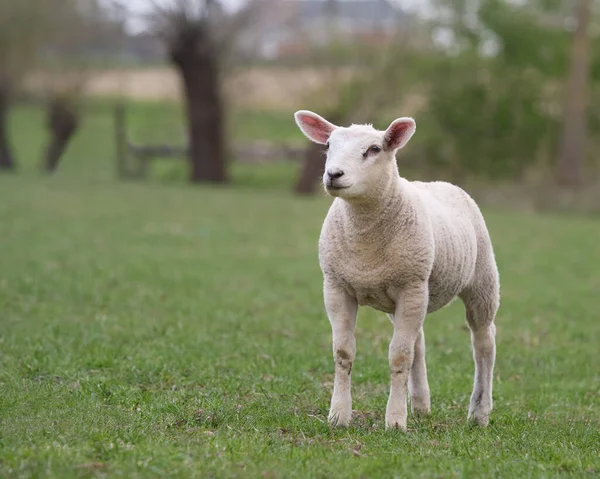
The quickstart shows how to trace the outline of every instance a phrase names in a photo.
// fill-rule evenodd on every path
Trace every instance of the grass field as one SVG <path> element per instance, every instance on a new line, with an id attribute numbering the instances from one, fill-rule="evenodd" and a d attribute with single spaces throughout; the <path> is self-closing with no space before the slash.
<path id="1" fill-rule="evenodd" d="M 600 475 L 600 365 L 599 358 L 600 222 L 596 219 L 522 215 L 489 211 L 487 217 L 496 246 L 503 287 L 503 301 L 498 320 L 498 355 L 494 395 L 495 411 L 488 430 L 470 429 L 465 422 L 473 370 L 468 334 L 458 302 L 428 318 L 425 325 L 434 414 L 426 420 L 409 419 L 409 433 L 385 432 L 383 422 L 388 389 L 387 347 L 392 329 L 386 317 L 371 310 L 360 311 L 357 356 L 354 371 L 355 420 L 351 429 L 331 431 L 325 423 L 332 380 L 329 325 L 322 309 L 321 282 L 316 256 L 316 239 L 329 199 L 297 199 L 283 192 L 76 181 L 69 175 L 44 180 L 25 176 L 0 178 L 0 475 L 8 477 L 453 477 L 592 477 Z"/>
<path id="2" fill-rule="evenodd" d="M 500 268 L 503 300 L 498 319 L 498 353 L 494 392 L 495 408 L 489 429 L 472 429 L 465 423 L 473 371 L 468 331 L 458 302 L 428 318 L 425 325 L 433 414 L 425 419 L 409 418 L 409 432 L 385 431 L 383 423 L 389 383 L 387 349 L 392 327 L 385 315 L 364 308 L 359 314 L 358 353 L 353 371 L 354 421 L 350 430 L 330 430 L 326 422 L 333 377 L 329 325 L 322 306 L 321 278 L 316 256 L 317 237 L 330 200 L 324 197 L 296 199 L 288 191 L 297 167 L 288 163 L 257 168 L 235 165 L 233 188 L 190 187 L 181 183 L 184 165 L 157 166 L 148 184 L 115 182 L 110 109 L 96 104 L 55 177 L 45 179 L 36 171 L 43 140 L 43 117 L 35 108 L 20 108 L 13 119 L 13 138 L 21 169 L 17 175 L 0 175 L 0 477 L 247 477 L 270 478 L 313 477 L 600 477 L 600 218 L 485 211 Z M 138 106 L 131 111 L 132 136 L 140 141 L 177 138 L 178 109 L 155 105 Z M 236 138 L 298 139 L 293 123 L 281 114 L 238 115 L 230 130 Z"/>

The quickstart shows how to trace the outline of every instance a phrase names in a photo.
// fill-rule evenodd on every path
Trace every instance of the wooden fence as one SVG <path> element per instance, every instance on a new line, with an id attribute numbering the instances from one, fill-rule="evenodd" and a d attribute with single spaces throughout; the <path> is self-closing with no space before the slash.
<path id="1" fill-rule="evenodd" d="M 117 175 L 121 178 L 146 178 L 151 164 L 155 160 L 168 160 L 172 159 L 186 160 L 188 156 L 188 147 L 181 145 L 151 144 L 135 144 L 128 139 L 127 130 L 126 109 L 124 104 L 120 103 L 115 107 L 114 114 L 116 162 Z M 247 142 L 238 142 L 231 145 L 230 153 L 234 161 L 256 164 L 280 161 L 288 161 L 301 162 L 306 158 L 306 146 L 299 146 L 295 144 L 276 144 L 265 141 L 258 140 Z"/>

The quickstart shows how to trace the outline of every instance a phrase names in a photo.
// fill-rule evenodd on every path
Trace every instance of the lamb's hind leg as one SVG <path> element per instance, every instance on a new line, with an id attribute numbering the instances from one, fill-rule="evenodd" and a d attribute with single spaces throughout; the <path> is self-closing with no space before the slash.
<path id="1" fill-rule="evenodd" d="M 423 328 L 421 329 L 415 343 L 413 363 L 409 375 L 409 390 L 411 405 L 411 412 L 418 414 L 428 414 L 430 411 L 430 391 L 428 383 L 425 356 L 425 338 Z"/>
<path id="2" fill-rule="evenodd" d="M 410 398 L 411 410 L 413 414 L 426 414 L 430 413 L 431 406 L 430 395 L 425 357 L 425 339 L 423 327 L 421 327 L 414 346 L 414 354 L 413 363 L 409 373 L 408 386 Z M 394 324 L 394 314 L 389 314 L 390 321 Z"/>
<path id="3" fill-rule="evenodd" d="M 494 322 L 499 303 L 497 285 L 493 279 L 486 285 L 480 285 L 474 290 L 472 289 L 460 296 L 465 305 L 467 322 L 471 332 L 471 338 L 475 368 L 474 383 L 468 415 L 469 419 L 482 426 L 487 426 L 493 405 L 492 396 L 492 384 L 496 350 L 495 345 L 495 334 L 496 330 Z"/>

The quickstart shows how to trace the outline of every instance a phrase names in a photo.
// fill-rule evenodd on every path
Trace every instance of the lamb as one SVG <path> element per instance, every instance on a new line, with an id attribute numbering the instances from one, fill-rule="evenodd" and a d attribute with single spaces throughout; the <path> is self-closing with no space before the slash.
<path id="1" fill-rule="evenodd" d="M 398 150 L 405 146 L 416 130 L 415 120 L 408 117 L 398 118 L 384 131 L 378 131 L 371 125 L 336 126 L 313 112 L 302 110 L 295 113 L 295 120 L 301 131 L 311 140 L 328 148 L 323 182 L 325 191 L 334 198 L 323 225 L 319 241 L 319 261 L 323 276 L 324 305 L 331 324 L 335 375 L 328 422 L 335 426 L 348 426 L 352 416 L 351 373 L 356 351 L 355 328 L 358 306 L 368 306 L 389 314 L 394 330 L 389 347 L 391 386 L 385 417 L 386 428 L 407 429 L 407 392 L 413 414 L 430 413 L 430 396 L 425 359 L 425 339 L 423 329 L 425 316 L 447 305 L 457 297 L 464 303 L 475 363 L 474 385 L 467 418 L 482 426 L 487 426 L 492 408 L 492 384 L 495 356 L 495 318 L 499 305 L 499 276 L 491 241 L 484 219 L 475 201 L 459 187 L 445 182 L 412 182 L 400 177 L 395 157 Z"/>

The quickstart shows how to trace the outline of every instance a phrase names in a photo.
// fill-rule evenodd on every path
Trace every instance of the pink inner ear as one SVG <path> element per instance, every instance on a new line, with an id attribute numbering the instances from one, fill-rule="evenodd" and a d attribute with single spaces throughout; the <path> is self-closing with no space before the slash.
<path id="1" fill-rule="evenodd" d="M 310 127 L 314 128 L 318 128 L 318 127 L 323 124 L 317 119 L 307 115 L 303 116 L 301 116 L 301 121 L 306 124 Z"/>
<path id="2" fill-rule="evenodd" d="M 393 124 L 388 130 L 386 134 L 386 139 L 388 147 L 393 149 L 398 148 L 404 145 L 408 140 L 410 136 L 410 132 L 414 127 L 414 123 L 407 121 L 401 121 Z"/>
<path id="3" fill-rule="evenodd" d="M 304 131 L 312 140 L 323 144 L 327 142 L 334 128 L 333 126 L 319 119 L 309 115 L 299 115 L 298 119 Z"/>

